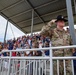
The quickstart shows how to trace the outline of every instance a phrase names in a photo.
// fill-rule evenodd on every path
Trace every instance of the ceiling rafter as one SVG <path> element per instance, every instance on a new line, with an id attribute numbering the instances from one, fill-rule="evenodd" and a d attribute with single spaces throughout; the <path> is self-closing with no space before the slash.
<path id="1" fill-rule="evenodd" d="M 55 1 L 51 1 L 42 5 L 36 7 L 33 9 L 38 9 L 42 7 L 44 7 L 50 4 L 57 2 L 59 0 L 53 0 Z M 14 15 L 12 16 L 9 17 L 12 18 L 13 18 L 21 15 L 29 12 L 33 10 L 31 9 L 29 9 L 25 11 Z"/>
<path id="2" fill-rule="evenodd" d="M 25 26 L 21 27 L 22 29 L 28 27 L 32 26 L 30 25 Z M 34 24 L 34 26 L 38 25 L 39 24 L 44 23 L 42 22 Z"/>
<path id="3" fill-rule="evenodd" d="M 56 10 L 58 11 L 51 12 L 47 14 L 42 15 L 39 17 L 44 17 L 50 15 L 55 14 L 59 12 L 62 12 L 67 10 L 65 7 L 64 9 Z M 23 23 L 29 21 L 31 21 L 31 19 L 26 19 L 28 20 L 24 20 L 22 21 L 16 23 L 18 24 Z M 35 19 L 39 18 L 37 17 L 33 18 Z M 74 8 L 74 6 L 71 7 Z"/>
<path id="4" fill-rule="evenodd" d="M 27 10 L 18 14 L 8 17 L 11 19 L 15 17 L 17 17 L 23 14 L 25 14 L 31 11 L 32 11 L 32 9 L 28 9 L 30 10 Z"/>
<path id="5" fill-rule="evenodd" d="M 40 14 L 36 11 L 38 10 L 34 9 L 34 7 L 29 0 L 23 0 L 29 4 L 37 15 L 44 24 L 45 25 L 46 25 L 45 22 L 41 16 L 40 18 Z"/>
<path id="6" fill-rule="evenodd" d="M 53 12 L 46 14 L 40 16 L 40 17 L 44 17 L 50 15 L 60 12 L 65 11 L 67 9 L 65 8 L 63 9 L 55 11 L 57 12 Z M 24 20 L 22 21 L 16 23 L 18 24 L 23 23 L 29 21 L 31 21 L 31 19 L 26 19 L 28 20 Z M 39 17 L 36 17 L 33 19 L 37 19 Z"/>
<path id="7" fill-rule="evenodd" d="M 0 11 L 1 12 L 2 12 L 15 6 L 19 4 L 25 0 L 21 0 L 17 2 L 1 10 Z"/>

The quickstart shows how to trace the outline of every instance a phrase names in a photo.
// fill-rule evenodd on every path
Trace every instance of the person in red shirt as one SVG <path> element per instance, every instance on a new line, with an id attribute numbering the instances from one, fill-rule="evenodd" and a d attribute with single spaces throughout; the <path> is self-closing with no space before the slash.
<path id="1" fill-rule="evenodd" d="M 16 52 L 12 52 L 12 56 L 16 56 Z M 13 50 L 16 50 L 16 46 L 13 46 Z"/>

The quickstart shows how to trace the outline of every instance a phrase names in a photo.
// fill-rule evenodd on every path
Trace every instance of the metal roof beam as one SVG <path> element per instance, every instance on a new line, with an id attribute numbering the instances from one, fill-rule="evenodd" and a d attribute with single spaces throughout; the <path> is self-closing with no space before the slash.
<path id="1" fill-rule="evenodd" d="M 34 32 L 39 31 L 42 29 L 37 29 L 35 30 L 34 31 Z M 30 32 L 29 30 L 27 34 L 31 33 Z"/>
<path id="2" fill-rule="evenodd" d="M 46 14 L 39 16 L 42 17 L 54 14 L 59 12 L 64 11 L 67 9 L 66 8 L 53 12 Z M 31 19 L 27 19 L 29 20 L 25 20 L 23 21 L 17 22 L 18 24 L 23 23 L 29 21 L 31 21 Z M 36 17 L 33 19 L 37 19 L 39 17 Z"/>
<path id="3" fill-rule="evenodd" d="M 54 0 L 52 1 L 51 1 L 47 3 L 41 5 L 37 7 L 34 8 L 36 9 L 40 9 L 38 8 L 44 7 L 50 4 L 57 2 L 59 0 Z"/>
<path id="4" fill-rule="evenodd" d="M 34 11 L 43 23 L 45 24 L 45 22 L 41 16 L 40 18 L 40 14 L 35 10 L 37 9 L 34 9 L 34 7 L 29 0 L 23 0 L 26 2 L 31 6 Z"/>
<path id="5" fill-rule="evenodd" d="M 40 6 L 35 7 L 34 9 L 38 9 L 42 7 L 44 7 L 50 4 L 57 2 L 59 0 L 53 0 L 55 1 L 51 1 Z M 21 15 L 29 12 L 33 10 L 32 9 L 28 9 L 30 10 L 27 10 L 18 14 L 11 16 L 9 17 L 12 18 L 13 18 Z"/>
<path id="6" fill-rule="evenodd" d="M 40 17 L 44 17 L 50 15 L 55 14 L 59 12 L 62 12 L 68 10 L 65 8 L 57 11 L 56 11 L 46 14 L 40 16 Z M 24 20 L 16 23 L 19 23 L 17 24 L 23 23 L 29 21 L 31 21 L 31 19 L 26 19 L 28 20 Z M 37 17 L 33 18 L 35 19 L 39 18 Z M 74 9 L 74 6 L 73 7 Z"/>
<path id="7" fill-rule="evenodd" d="M 68 9 L 66 8 L 59 10 L 46 14 L 45 14 L 40 17 L 43 17 L 54 14 L 65 11 Z M 74 6 L 73 7 L 74 9 Z"/>
<path id="8" fill-rule="evenodd" d="M 21 15 L 29 12 L 33 10 L 32 9 L 28 9 L 30 10 L 27 10 L 18 14 L 8 17 L 11 19 L 13 18 Z"/>
<path id="9" fill-rule="evenodd" d="M 19 1 L 5 8 L 1 10 L 0 11 L 1 12 L 2 12 L 15 6 L 19 4 L 25 0 L 20 0 L 22 1 Z"/>
<path id="10" fill-rule="evenodd" d="M 25 26 L 21 27 L 22 29 L 28 27 L 32 26 L 30 25 Z M 38 25 L 39 24 L 44 23 L 42 22 L 34 24 L 34 26 Z"/>
<path id="11" fill-rule="evenodd" d="M 41 29 L 35 29 L 34 32 L 39 31 L 41 31 Z"/>
<path id="12" fill-rule="evenodd" d="M 25 26 L 21 27 L 22 29 L 28 27 L 32 26 L 30 25 Z M 33 24 L 35 25 L 33 26 L 35 26 L 42 23 L 41 21 L 40 23 Z M 47 20 L 47 21 L 44 22 L 47 23 L 51 20 Z M 66 17 L 68 16 L 63 16 Z"/>
<path id="13" fill-rule="evenodd" d="M 28 19 L 26 20 L 24 20 L 22 21 L 16 23 L 19 24 L 30 21 L 33 19 Z M 37 17 L 33 18 L 35 19 L 39 18 Z"/>

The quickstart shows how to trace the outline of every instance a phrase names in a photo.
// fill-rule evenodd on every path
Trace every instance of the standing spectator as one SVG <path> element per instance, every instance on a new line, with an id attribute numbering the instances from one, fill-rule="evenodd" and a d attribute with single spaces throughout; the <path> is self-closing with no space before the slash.
<path id="1" fill-rule="evenodd" d="M 1 57 L 2 46 L 1 42 L 0 45 L 0 55 Z"/>
<path id="2" fill-rule="evenodd" d="M 26 41 L 24 45 L 23 49 L 30 49 L 30 47 L 27 41 Z M 31 51 L 25 51 L 24 54 L 24 56 L 28 56 L 30 52 Z"/>
<path id="3" fill-rule="evenodd" d="M 76 59 L 73 60 L 74 68 L 74 75 L 76 75 Z M 73 52 L 73 56 L 76 56 L 76 48 Z"/>
<path id="4" fill-rule="evenodd" d="M 8 42 L 8 49 L 11 50 L 13 49 L 13 42 L 14 41 L 10 40 Z"/>
<path id="5" fill-rule="evenodd" d="M 12 56 L 16 56 L 16 52 L 12 52 Z M 16 46 L 14 44 L 13 49 L 14 50 L 16 50 Z"/>
<path id="6" fill-rule="evenodd" d="M 7 59 L 3 61 L 3 68 L 6 72 L 8 70 L 8 66 L 9 62 L 8 64 L 8 59 Z M 8 50 L 7 45 L 8 44 L 4 44 L 4 46 L 3 50 Z M 3 56 L 5 57 L 8 56 L 8 52 L 3 52 Z"/>
<path id="7" fill-rule="evenodd" d="M 4 44 L 4 46 L 3 50 L 8 50 L 7 44 Z M 3 52 L 3 56 L 8 56 L 8 52 Z"/>
<path id="8" fill-rule="evenodd" d="M 49 50 L 45 50 L 45 55 L 48 56 L 49 56 Z M 46 41 L 45 43 L 45 47 L 49 47 L 49 42 Z"/>
<path id="9" fill-rule="evenodd" d="M 69 34 L 70 33 L 69 28 L 66 28 L 66 30 Z"/>
<path id="10" fill-rule="evenodd" d="M 17 53 L 17 55 L 21 55 L 22 56 L 23 55 L 21 49 L 22 51 L 21 43 L 19 42 L 18 41 L 16 50 L 20 50 L 21 51 Z"/>
<path id="11" fill-rule="evenodd" d="M 1 57 L 1 52 L 2 50 L 0 46 L 0 48 L 0 55 Z"/>
<path id="12" fill-rule="evenodd" d="M 30 47 L 31 47 L 31 37 L 29 37 L 27 41 Z"/>

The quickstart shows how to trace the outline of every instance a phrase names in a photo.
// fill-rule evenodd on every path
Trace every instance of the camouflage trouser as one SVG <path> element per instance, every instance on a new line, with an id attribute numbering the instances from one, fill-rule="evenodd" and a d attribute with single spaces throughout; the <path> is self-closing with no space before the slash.
<path id="1" fill-rule="evenodd" d="M 66 71 L 66 75 L 72 75 L 72 71 L 71 66 L 72 68 L 71 64 L 71 60 L 65 60 L 65 65 Z M 64 67 L 63 60 L 59 60 L 59 75 L 64 75 Z M 63 50 L 57 50 L 53 52 L 53 56 L 59 57 L 58 56 L 60 57 L 65 56 L 67 55 L 65 55 Z M 54 75 L 57 75 L 57 60 L 53 60 L 53 71 Z"/>
<path id="2" fill-rule="evenodd" d="M 66 67 L 66 75 L 72 75 L 71 64 L 71 63 L 70 61 L 67 65 L 68 60 L 64 61 L 66 62 L 65 65 L 66 63 L 65 69 Z M 64 70 L 63 61 L 61 59 L 59 62 L 59 75 L 64 75 Z M 53 62 L 53 71 L 54 75 L 57 75 L 57 61 L 55 59 Z"/>

